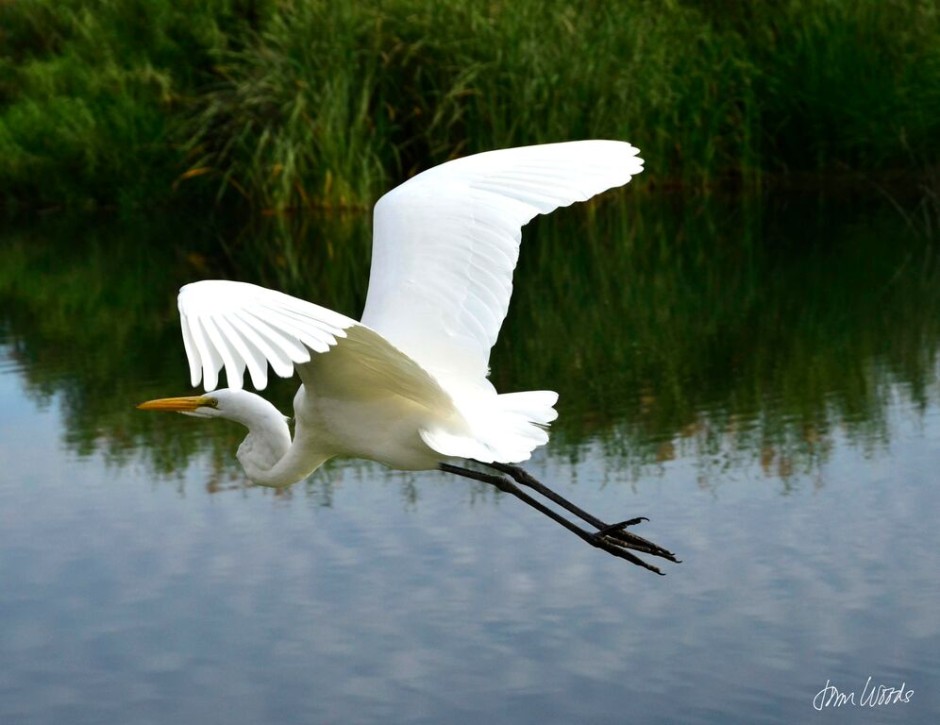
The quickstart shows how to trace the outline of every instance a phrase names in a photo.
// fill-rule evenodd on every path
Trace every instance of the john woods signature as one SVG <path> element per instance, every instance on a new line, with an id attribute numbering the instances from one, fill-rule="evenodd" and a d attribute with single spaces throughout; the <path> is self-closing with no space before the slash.
<path id="1" fill-rule="evenodd" d="M 817 693 L 813 700 L 813 706 L 816 710 L 820 711 L 828 707 L 840 707 L 848 705 L 872 708 L 903 703 L 909 703 L 914 693 L 914 689 L 908 689 L 905 682 L 901 683 L 899 687 L 892 687 L 884 685 L 872 685 L 872 677 L 869 676 L 859 696 L 854 692 L 842 692 L 827 679 L 826 686 Z"/>

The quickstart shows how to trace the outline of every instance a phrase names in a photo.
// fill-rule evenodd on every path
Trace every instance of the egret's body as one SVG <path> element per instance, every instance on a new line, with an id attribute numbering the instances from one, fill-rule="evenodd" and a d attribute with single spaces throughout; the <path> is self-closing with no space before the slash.
<path id="1" fill-rule="evenodd" d="M 635 147 L 616 141 L 584 141 L 495 151 L 448 162 L 416 176 L 385 195 L 376 204 L 370 286 L 361 322 L 284 294 L 245 283 L 212 280 L 184 286 L 179 296 L 182 331 L 194 387 L 202 379 L 207 391 L 215 390 L 223 366 L 230 388 L 203 395 L 150 401 L 139 406 L 235 420 L 250 430 L 237 457 L 254 483 L 284 487 L 304 478 L 335 456 L 366 458 L 404 471 L 441 468 L 488 481 L 540 508 L 508 481 L 458 468 L 459 459 L 472 459 L 511 474 L 519 484 L 541 486 L 507 464 L 523 461 L 548 440 L 547 426 L 556 416 L 557 394 L 548 390 L 499 394 L 487 379 L 489 355 L 507 311 L 523 225 L 531 218 L 624 184 L 643 169 Z M 258 396 L 240 389 L 246 368 L 257 390 L 266 387 L 268 364 L 281 377 L 297 372 L 302 383 L 294 400 L 294 437 L 277 408 Z M 602 530 L 589 535 L 547 511 L 548 515 L 601 547 L 638 548 L 661 556 L 669 553 L 624 531 L 622 525 L 610 528 L 546 489 L 551 499 Z"/>

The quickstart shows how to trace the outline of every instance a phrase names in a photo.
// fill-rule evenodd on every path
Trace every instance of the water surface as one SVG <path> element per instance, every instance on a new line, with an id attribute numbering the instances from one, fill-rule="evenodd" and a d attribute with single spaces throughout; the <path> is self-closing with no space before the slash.
<path id="1" fill-rule="evenodd" d="M 494 381 L 501 390 L 553 387 L 562 395 L 552 441 L 526 467 L 604 519 L 648 515 L 642 532 L 684 559 L 660 578 L 592 549 L 519 503 L 477 485 L 432 473 L 407 475 L 362 462 L 335 462 L 282 495 L 246 486 L 232 454 L 241 436 L 238 426 L 137 412 L 139 400 L 189 391 L 176 318 L 175 290 L 193 278 L 228 277 L 270 284 L 356 316 L 364 298 L 368 263 L 368 219 L 270 220 L 252 227 L 174 219 L 121 220 L 59 217 L 8 224 L 0 245 L 0 723 L 303 722 L 795 722 L 849 717 L 868 722 L 934 722 L 939 712 L 940 634 L 936 474 L 940 457 L 937 356 L 940 345 L 940 290 L 935 247 L 889 205 L 857 200 L 639 200 L 617 195 L 595 208 L 567 210 L 534 225 L 524 247 L 511 314 L 492 359 Z M 909 702 L 879 707 L 812 708 L 827 680 L 859 701 L 868 676 L 874 683 L 914 690 Z M 272 397 L 287 411 L 294 382 L 273 388 Z"/>

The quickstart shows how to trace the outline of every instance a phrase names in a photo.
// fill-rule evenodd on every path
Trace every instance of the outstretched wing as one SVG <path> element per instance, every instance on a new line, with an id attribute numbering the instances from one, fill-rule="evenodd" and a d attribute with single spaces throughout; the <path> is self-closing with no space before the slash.
<path id="1" fill-rule="evenodd" d="M 489 355 L 507 311 L 512 289 L 512 273 L 517 262 L 522 226 L 536 216 L 593 196 L 608 189 L 625 184 L 643 169 L 638 150 L 626 142 L 590 140 L 491 151 L 448 162 L 418 175 L 383 196 L 375 206 L 373 250 L 370 283 L 362 321 L 438 377 L 483 381 L 488 371 Z"/>
<path id="2" fill-rule="evenodd" d="M 242 282 L 210 280 L 185 285 L 180 291 L 178 300 L 184 344 L 190 367 L 192 385 L 196 387 L 203 378 L 206 391 L 216 389 L 220 368 L 225 367 L 228 386 L 241 389 L 244 370 L 248 368 L 254 388 L 266 388 L 268 362 L 279 377 L 290 377 L 295 365 L 308 362 L 312 352 L 325 352 L 346 334 L 344 330 L 358 323 L 333 311 L 273 290 Z"/>

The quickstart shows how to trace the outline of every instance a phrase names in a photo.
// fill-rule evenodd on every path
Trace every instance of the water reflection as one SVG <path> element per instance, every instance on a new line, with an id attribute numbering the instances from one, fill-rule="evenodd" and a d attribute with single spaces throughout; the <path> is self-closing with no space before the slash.
<path id="1" fill-rule="evenodd" d="M 683 454 L 713 462 L 719 476 L 731 466 L 757 463 L 763 474 L 785 481 L 795 472 L 814 469 L 827 459 L 836 430 L 861 447 L 884 445 L 891 437 L 885 414 L 895 396 L 921 411 L 927 407 L 940 337 L 940 290 L 934 246 L 908 229 L 891 205 L 821 205 L 811 198 L 781 204 L 670 198 L 641 201 L 626 195 L 619 200 L 537 221 L 523 250 L 511 312 L 492 358 L 493 379 L 500 390 L 554 388 L 561 392 L 560 419 L 555 427 L 552 454 L 577 461 L 592 444 L 634 476 Z M 99 450 L 118 466 L 141 454 L 156 475 L 178 477 L 197 453 L 211 457 L 212 489 L 239 477 L 231 454 L 241 433 L 236 427 L 213 431 L 181 418 L 140 416 L 131 403 L 184 390 L 186 373 L 175 308 L 175 290 L 185 282 L 204 277 L 236 278 L 277 287 L 357 317 L 368 281 L 369 227 L 364 215 L 308 219 L 275 218 L 235 228 L 205 221 L 56 218 L 7 230 L 0 246 L 0 301 L 9 357 L 21 371 L 29 397 L 41 406 L 55 397 L 63 409 L 68 447 L 83 456 Z M 287 381 L 273 387 L 274 400 L 287 412 L 295 383 Z M 703 485 L 712 485 L 713 473 L 703 472 Z"/>
<path id="2" fill-rule="evenodd" d="M 684 558 L 664 579 L 626 568 L 492 491 L 442 484 L 440 475 L 390 473 L 368 463 L 335 464 L 282 495 L 245 487 L 233 454 L 242 433 L 239 427 L 136 412 L 139 400 L 183 391 L 187 374 L 175 309 L 175 289 L 192 278 L 223 276 L 267 283 L 357 315 L 367 279 L 367 221 L 357 217 L 317 220 L 300 230 L 291 219 L 245 229 L 185 220 L 126 221 L 53 218 L 4 230 L 0 253 L 0 722 L 350 722 L 453 723 L 594 722 L 802 722 L 828 678 L 842 690 L 860 689 L 867 678 L 916 690 L 908 706 L 871 712 L 868 721 L 935 722 L 940 648 L 936 462 L 940 453 L 936 368 L 938 304 L 934 251 L 888 208 L 665 199 L 642 203 L 625 195 L 616 203 L 566 211 L 539 222 L 523 252 L 514 306 L 492 361 L 497 383 L 504 390 L 554 386 L 563 394 L 554 438 L 527 467 L 590 511 L 652 517 L 645 531 Z M 284 410 L 296 384 L 288 381 L 272 392 Z"/>

